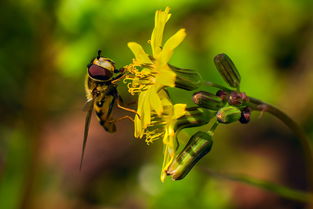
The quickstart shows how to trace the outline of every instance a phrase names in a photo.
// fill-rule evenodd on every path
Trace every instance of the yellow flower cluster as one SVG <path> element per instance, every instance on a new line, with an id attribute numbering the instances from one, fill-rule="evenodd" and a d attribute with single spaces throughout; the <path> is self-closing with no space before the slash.
<path id="1" fill-rule="evenodd" d="M 134 134 L 136 138 L 145 138 L 148 143 L 152 142 L 163 137 L 164 149 L 164 159 L 161 177 L 161 180 L 164 181 L 166 175 L 165 171 L 173 160 L 175 156 L 175 139 L 174 126 L 177 119 L 185 114 L 186 104 L 172 104 L 164 87 L 175 87 L 176 73 L 169 67 L 168 63 L 173 54 L 174 49 L 184 40 L 186 34 L 184 29 L 179 30 L 162 45 L 164 28 L 171 15 L 168 6 L 164 11 L 158 10 L 155 15 L 155 26 L 152 33 L 150 43 L 152 51 L 152 56 L 149 56 L 138 43 L 133 42 L 127 43 L 135 57 L 130 65 L 126 66 L 127 74 L 124 81 L 128 83 L 129 92 L 133 95 L 139 93 L 137 113 L 134 120 L 135 128 Z"/>

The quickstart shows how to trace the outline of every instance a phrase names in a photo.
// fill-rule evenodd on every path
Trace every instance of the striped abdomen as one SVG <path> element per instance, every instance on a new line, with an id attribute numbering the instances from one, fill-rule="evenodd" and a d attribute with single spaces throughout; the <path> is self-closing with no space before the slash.
<path id="1" fill-rule="evenodd" d="M 110 94 L 108 95 L 103 93 L 97 97 L 94 105 L 94 109 L 97 117 L 101 126 L 103 126 L 105 130 L 111 133 L 115 132 L 116 131 L 116 127 L 112 117 L 112 111 L 115 100 L 115 96 Z"/>

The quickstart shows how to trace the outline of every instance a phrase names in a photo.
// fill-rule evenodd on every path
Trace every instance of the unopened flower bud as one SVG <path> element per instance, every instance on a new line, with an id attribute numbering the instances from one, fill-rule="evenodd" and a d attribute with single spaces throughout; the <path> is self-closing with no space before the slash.
<path id="1" fill-rule="evenodd" d="M 240 93 L 234 91 L 232 92 L 231 92 L 229 96 L 228 101 L 229 104 L 234 106 L 238 106 L 242 105 L 243 101 L 241 97 Z"/>
<path id="2" fill-rule="evenodd" d="M 169 65 L 169 66 L 176 74 L 175 87 L 180 88 L 185 90 L 189 90 L 189 91 L 197 89 L 201 84 L 201 76 L 197 71 L 189 69 L 185 69 L 176 67 L 175 66 Z"/>
<path id="3" fill-rule="evenodd" d="M 173 180 L 177 180 L 182 179 L 186 176 L 197 162 L 205 155 L 210 151 L 213 143 L 212 138 L 212 134 L 200 131 L 198 132 L 192 136 L 184 148 L 171 164 L 166 172 L 167 172 L 167 175 L 171 175 Z"/>
<path id="4" fill-rule="evenodd" d="M 216 115 L 218 122 L 226 124 L 234 122 L 240 119 L 241 115 L 241 113 L 240 109 L 237 108 L 232 106 L 227 106 L 229 107 L 224 107 L 219 110 Z"/>
<path id="5" fill-rule="evenodd" d="M 216 96 L 220 97 L 223 101 L 226 101 L 228 97 L 229 96 L 227 92 L 223 90 L 219 90 L 216 92 Z"/>
<path id="6" fill-rule="evenodd" d="M 243 105 L 249 100 L 247 95 L 246 94 L 242 92 L 238 92 L 232 91 L 229 96 L 228 98 L 228 102 L 230 105 L 237 106 L 241 106 Z"/>
<path id="7" fill-rule="evenodd" d="M 206 108 L 212 110 L 217 110 L 224 106 L 224 103 L 222 98 L 208 92 L 202 91 L 195 93 L 192 98 L 194 103 L 201 107 Z"/>
<path id="8" fill-rule="evenodd" d="M 241 111 L 241 115 L 240 120 L 239 118 L 240 123 L 245 124 L 249 122 L 250 121 L 250 117 L 251 113 L 250 108 L 247 107 L 245 108 Z"/>
<path id="9" fill-rule="evenodd" d="M 184 116 L 177 119 L 174 130 L 177 132 L 180 130 L 185 129 L 183 128 L 198 127 L 207 124 L 211 119 L 215 117 L 215 116 L 214 112 L 210 111 L 207 109 L 199 107 L 192 107 L 190 108 L 186 108 L 186 112 Z"/>
<path id="10" fill-rule="evenodd" d="M 232 87 L 237 88 L 239 87 L 241 78 L 239 73 L 237 69 L 231 59 L 225 54 L 219 54 L 214 57 L 214 62 L 216 66 L 217 69 L 222 76 L 225 81 Z"/>

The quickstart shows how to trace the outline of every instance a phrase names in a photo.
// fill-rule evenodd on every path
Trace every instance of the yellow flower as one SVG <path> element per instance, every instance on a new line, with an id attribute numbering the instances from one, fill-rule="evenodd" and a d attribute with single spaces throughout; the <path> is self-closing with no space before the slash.
<path id="1" fill-rule="evenodd" d="M 129 81 L 128 86 L 129 91 L 132 95 L 139 93 L 137 113 L 139 114 L 140 118 L 136 115 L 135 118 L 135 137 L 142 138 L 145 130 L 151 122 L 151 115 L 155 113 L 160 117 L 164 110 L 161 100 L 163 94 L 160 94 L 160 90 L 165 87 L 174 87 L 175 83 L 176 75 L 169 66 L 168 62 L 172 56 L 174 49 L 182 42 L 186 35 L 185 30 L 181 29 L 168 39 L 162 47 L 163 35 L 164 28 L 171 15 L 169 12 L 168 6 L 164 11 L 158 10 L 155 15 L 155 26 L 152 33 L 150 43 L 152 50 L 152 57 L 149 56 L 138 43 L 132 42 L 128 43 L 128 46 L 135 56 L 133 63 L 125 67 L 128 73 L 124 81 Z"/>
<path id="2" fill-rule="evenodd" d="M 174 131 L 175 124 L 178 118 L 182 117 L 185 113 L 186 104 L 176 104 L 171 108 L 170 113 L 165 119 L 166 123 L 165 129 L 165 133 L 163 137 L 164 151 L 164 157 L 161 174 L 161 180 L 163 183 L 166 177 L 166 171 L 173 161 L 175 157 L 176 149 L 176 143 L 175 145 L 176 139 L 176 135 Z"/>
<path id="3" fill-rule="evenodd" d="M 164 157 L 162 169 L 161 174 L 161 181 L 164 182 L 166 175 L 166 171 L 175 158 L 176 148 L 177 148 L 176 139 L 175 127 L 178 119 L 186 114 L 186 104 L 177 104 L 173 105 L 169 98 L 167 94 L 164 90 L 161 90 L 160 94 L 162 106 L 163 106 L 164 110 L 161 116 L 159 116 L 156 114 L 152 114 L 151 122 L 148 126 L 143 133 L 143 137 L 148 144 L 154 141 L 159 139 L 163 139 L 164 149 Z"/>

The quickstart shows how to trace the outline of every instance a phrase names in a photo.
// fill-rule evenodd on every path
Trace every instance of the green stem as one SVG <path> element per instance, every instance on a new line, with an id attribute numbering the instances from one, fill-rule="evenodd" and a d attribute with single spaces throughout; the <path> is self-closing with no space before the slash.
<path id="1" fill-rule="evenodd" d="M 215 120 L 213 124 L 208 132 L 214 133 L 214 132 L 218 126 L 219 124 L 219 122 L 215 119 L 217 118 L 213 119 L 214 120 Z"/>
<path id="2" fill-rule="evenodd" d="M 287 115 L 283 112 L 277 108 L 260 100 L 250 97 L 249 98 L 249 107 L 253 110 L 261 111 L 263 112 L 267 112 L 271 114 L 279 119 L 293 131 L 300 141 L 302 147 L 304 152 L 304 156 L 306 161 L 307 169 L 308 169 L 307 176 L 310 187 L 311 188 L 309 188 L 312 193 L 313 189 L 313 154 L 309 138 L 306 135 L 302 128 L 293 120 Z M 313 199 L 312 202 L 313 204 Z"/>
<path id="3" fill-rule="evenodd" d="M 288 187 L 263 180 L 256 179 L 252 177 L 243 175 L 235 174 L 231 174 L 223 172 L 223 173 L 215 171 L 211 169 L 203 168 L 200 169 L 210 176 L 218 178 L 223 179 L 225 179 L 238 182 L 243 183 L 254 186 L 261 189 L 274 193 L 282 197 L 299 201 L 304 202 L 310 202 L 313 197 L 313 195 L 312 194 L 297 190 L 288 188 Z"/>
<path id="4" fill-rule="evenodd" d="M 268 112 L 279 119 L 292 130 L 297 137 L 300 141 L 303 150 L 306 163 L 306 168 L 308 169 L 307 176 L 310 186 L 309 190 L 310 188 L 311 194 L 300 192 L 300 195 L 294 192 L 294 190 L 288 188 L 262 181 L 256 180 L 252 180 L 248 177 L 242 178 L 234 178 L 236 179 L 249 184 L 256 186 L 261 187 L 265 189 L 270 190 L 282 196 L 289 197 L 292 199 L 299 199 L 299 200 L 304 198 L 308 201 L 310 201 L 310 205 L 313 209 L 313 154 L 311 144 L 309 139 L 306 135 L 303 130 L 298 124 L 282 111 L 275 107 L 260 100 L 250 97 L 249 96 L 249 101 L 248 106 L 253 110 L 264 112 Z M 204 85 L 225 90 L 226 91 L 231 91 L 231 90 L 218 84 L 211 82 L 205 82 Z"/>

